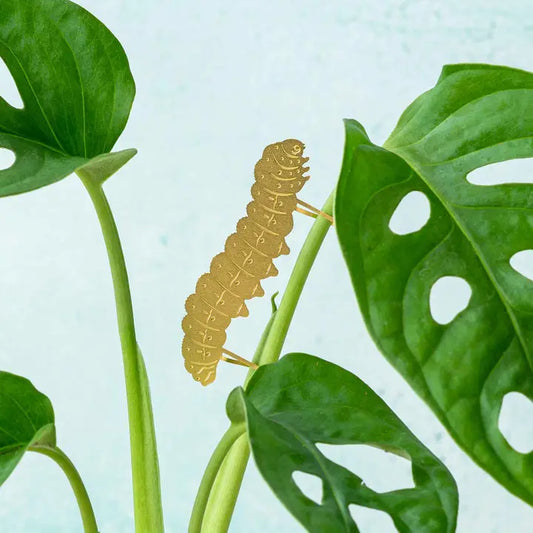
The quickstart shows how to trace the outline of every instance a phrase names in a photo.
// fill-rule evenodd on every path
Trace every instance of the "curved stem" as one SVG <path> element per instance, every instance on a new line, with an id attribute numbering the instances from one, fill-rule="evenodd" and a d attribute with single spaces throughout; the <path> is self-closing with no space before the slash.
<path id="1" fill-rule="evenodd" d="M 254 357 L 254 362 L 261 365 L 275 362 L 279 359 L 284 342 L 297 305 L 310 271 L 331 224 L 322 217 L 318 217 L 314 223 L 302 247 L 288 282 L 284 295 L 268 329 L 268 333 L 263 345 L 259 344 L 260 357 Z M 232 468 L 222 468 L 215 482 L 204 519 L 204 523 L 211 525 L 210 533 L 223 533 L 227 532 L 245 471 L 250 452 L 247 438 L 241 440 L 231 447 L 223 465 L 230 464 Z M 330 195 L 322 208 L 324 212 L 331 215 L 335 193 L 335 189 Z M 211 505 L 212 500 L 217 505 Z"/>
<path id="2" fill-rule="evenodd" d="M 257 365 L 257 367 L 261 364 L 261 358 L 265 344 L 266 342 L 273 324 L 277 311 L 274 300 L 275 296 L 272 299 L 272 308 L 273 312 L 266 326 L 263 331 L 253 357 L 253 363 Z M 244 382 L 243 388 L 246 389 L 247 386 L 254 373 L 257 368 L 255 368 L 251 367 L 248 372 Z"/>
<path id="3" fill-rule="evenodd" d="M 195 501 L 189 524 L 189 533 L 200 533 L 205 526 L 204 517 L 207 513 L 207 518 L 211 520 L 213 515 L 207 509 L 212 506 L 230 504 L 225 510 L 220 510 L 218 524 L 227 520 L 228 528 L 233 510 L 231 503 L 227 500 L 221 501 L 219 485 L 221 479 L 225 479 L 225 486 L 226 490 L 237 481 L 235 492 L 238 493 L 244 472 L 239 470 L 227 473 L 229 456 L 235 456 L 234 444 L 238 438 L 244 434 L 246 430 L 245 425 L 239 425 L 231 424 L 230 428 L 225 433 L 213 453 L 204 473 Z M 273 302 L 273 313 L 263 332 L 253 358 L 253 363 L 258 363 L 275 315 Z M 256 369 L 250 369 L 246 378 L 245 387 Z M 245 469 L 247 461 L 240 462 L 241 469 Z M 240 446 L 248 446 L 246 439 Z M 233 480 L 227 478 L 233 475 Z M 215 525 L 210 521 L 209 526 Z"/>
<path id="4" fill-rule="evenodd" d="M 211 491 L 223 462 L 229 450 L 235 442 L 245 431 L 244 425 L 232 425 L 226 432 L 215 449 L 207 466 L 202 479 L 195 501 L 193 508 L 189 525 L 189 533 L 200 533 L 205 512 Z"/>
<path id="5" fill-rule="evenodd" d="M 247 433 L 245 431 L 236 441 L 231 448 L 230 452 L 225 457 L 216 479 L 210 495 L 202 526 L 202 533 L 227 532 L 231 521 L 235 506 L 236 501 L 240 490 L 250 453 L 250 450 Z"/>
<path id="6" fill-rule="evenodd" d="M 113 280 L 119 333 L 122 349 L 125 376 L 129 423 L 134 503 L 135 526 L 137 533 L 162 533 L 164 529 L 160 489 L 159 468 L 149 387 L 142 355 L 137 345 L 131 297 L 126 267 L 118 231 L 109 205 L 101 185 L 94 177 L 79 170 L 78 173 L 92 200 L 100 223 L 106 246 Z"/>
<path id="7" fill-rule="evenodd" d="M 260 358 L 259 365 L 272 363 L 278 360 L 300 297 L 309 274 L 323 242 L 331 226 L 330 222 L 322 217 L 317 217 L 302 247 L 290 277 L 278 309 L 276 313 Z M 331 216 L 335 193 L 335 189 L 330 195 L 321 209 Z"/>
<path id="8" fill-rule="evenodd" d="M 72 488 L 77 501 L 85 533 L 98 533 L 98 529 L 93 509 L 87 492 L 80 475 L 73 464 L 63 451 L 56 447 L 54 448 L 36 445 L 29 448 L 29 450 L 46 456 L 54 460 L 61 468 L 65 474 Z"/>

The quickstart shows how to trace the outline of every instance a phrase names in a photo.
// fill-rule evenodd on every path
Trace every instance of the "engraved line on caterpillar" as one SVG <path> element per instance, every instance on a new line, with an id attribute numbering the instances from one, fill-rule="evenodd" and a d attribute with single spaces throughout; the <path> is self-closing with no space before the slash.
<path id="1" fill-rule="evenodd" d="M 300 201 L 296 196 L 310 176 L 302 175 L 310 169 L 303 166 L 309 159 L 303 157 L 304 144 L 297 140 L 290 139 L 267 146 L 264 150 L 262 157 L 254 167 L 255 182 L 251 188 L 252 200 L 246 207 L 247 216 L 238 221 L 236 231 L 226 239 L 224 251 L 213 258 L 209 272 L 200 276 L 194 293 L 186 301 L 185 307 L 187 314 L 181 323 L 185 336 L 182 343 L 182 354 L 185 360 L 185 367 L 194 379 L 205 385 L 215 380 L 218 362 L 222 360 L 246 366 L 256 365 L 224 348 L 227 328 L 233 318 L 249 315 L 245 300 L 265 295 L 260 280 L 279 274 L 272 260 L 290 251 L 284 239 L 293 229 L 293 212 L 298 211 L 311 216 L 323 215 L 332 220 L 330 216 Z M 310 208 L 307 212 L 299 208 L 298 203 Z"/>

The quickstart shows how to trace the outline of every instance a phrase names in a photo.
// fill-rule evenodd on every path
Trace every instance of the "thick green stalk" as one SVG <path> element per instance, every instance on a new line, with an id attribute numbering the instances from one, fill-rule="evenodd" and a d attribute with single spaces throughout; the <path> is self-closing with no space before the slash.
<path id="1" fill-rule="evenodd" d="M 242 424 L 232 424 L 226 432 L 215 449 L 205 470 L 194 504 L 189 524 L 189 533 L 200 533 L 202 530 L 204 517 L 208 504 L 213 506 L 213 499 L 210 499 L 211 491 L 216 492 L 218 489 L 213 489 L 216 480 L 225 477 L 222 473 L 219 475 L 229 451 L 237 439 L 246 432 L 246 427 Z M 273 313 L 263 332 L 254 356 L 253 361 L 258 364 L 263 347 L 273 322 L 276 310 L 274 299 L 277 294 L 277 292 L 272 299 L 272 303 Z M 245 382 L 245 386 L 251 377 L 254 370 L 250 369 Z M 229 517 L 231 520 L 231 513 Z"/>
<path id="2" fill-rule="evenodd" d="M 189 533 L 199 533 L 202 531 L 203 519 L 211 491 L 223 462 L 229 450 L 238 438 L 244 434 L 246 430 L 244 424 L 236 425 L 232 424 L 220 441 L 212 455 L 204 473 L 194 504 L 189 525 Z"/>
<path id="3" fill-rule="evenodd" d="M 164 531 L 160 489 L 159 468 L 149 387 L 142 355 L 137 345 L 131 297 L 127 272 L 119 235 L 113 216 L 100 182 L 90 175 L 83 173 L 80 169 L 78 173 L 92 200 L 100 223 L 106 246 L 113 280 L 119 333 L 122 348 L 129 421 L 135 521 L 136 533 L 160 533 Z"/>
<path id="4" fill-rule="evenodd" d="M 231 521 L 235 505 L 242 483 L 250 453 L 248 436 L 245 431 L 233 445 L 230 451 L 225 457 L 217 476 L 212 490 L 209 499 L 202 527 L 202 533 L 210 533 L 227 532 Z"/>
<path id="5" fill-rule="evenodd" d="M 46 456 L 52 459 L 58 464 L 65 474 L 72 488 L 77 501 L 85 533 L 98 533 L 98 529 L 94 513 L 88 494 L 81 478 L 74 465 L 66 455 L 58 447 L 53 448 L 45 446 L 40 446 L 36 445 L 29 448 L 30 451 L 36 452 Z"/>
<path id="6" fill-rule="evenodd" d="M 253 358 L 259 365 L 272 363 L 278 360 L 294 313 L 307 278 L 317 255 L 331 225 L 329 221 L 319 216 L 315 221 L 306 239 L 297 259 L 278 309 L 273 317 L 267 336 L 258 359 Z M 228 529 L 245 471 L 250 452 L 247 438 L 242 438 L 231 447 L 214 484 L 204 517 L 204 523 L 210 525 L 209 533 L 225 533 Z M 333 191 L 322 208 L 325 213 L 332 214 L 335 191 Z"/>
<path id="7" fill-rule="evenodd" d="M 278 309 L 275 315 L 273 323 L 263 348 L 259 364 L 269 364 L 278 360 L 300 297 L 311 269 L 331 225 L 332 224 L 320 215 L 315 221 L 302 247 L 290 277 Z M 332 215 L 335 192 L 333 190 L 321 210 L 327 214 Z"/>

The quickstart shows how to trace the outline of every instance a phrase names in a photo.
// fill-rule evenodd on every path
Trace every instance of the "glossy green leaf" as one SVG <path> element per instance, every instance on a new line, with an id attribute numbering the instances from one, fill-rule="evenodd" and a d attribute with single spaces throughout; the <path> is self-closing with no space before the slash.
<path id="1" fill-rule="evenodd" d="M 533 248 L 533 186 L 527 183 L 477 187 L 466 180 L 467 173 L 486 164 L 516 158 L 533 157 L 533 74 L 517 70 L 483 65 L 458 65 L 445 67 L 436 87 L 421 96 L 406 110 L 384 148 L 372 145 L 359 123 L 347 120 L 345 157 L 336 197 L 336 228 L 364 319 L 378 347 L 432 409 L 461 447 L 483 468 L 514 494 L 533 504 L 533 455 L 515 452 L 498 429 L 498 417 L 504 395 L 515 390 L 533 400 L 533 283 L 512 269 L 508 261 L 517 251 Z M 468 282 L 473 293 L 466 308 L 447 324 L 436 323 L 430 311 L 430 292 L 436 281 L 445 276 L 456 276 Z M 421 191 L 432 206 L 429 220 L 420 230 L 404 235 L 394 234 L 389 228 L 390 219 L 401 200 L 411 191 Z"/>
<path id="2" fill-rule="evenodd" d="M 435 533 L 455 531 L 457 509 L 457 493 L 454 480 L 444 466 L 420 442 L 373 391 L 354 375 L 338 366 L 313 356 L 295 353 L 285 356 L 277 363 L 261 366 L 254 374 L 246 390 L 236 389 L 228 400 L 235 404 L 238 396 L 244 408 L 251 449 L 259 470 L 273 491 L 293 515 L 311 532 L 332 533 L 359 531 L 348 510 L 352 503 L 388 512 L 399 532 Z M 368 444 L 410 459 L 415 487 L 383 493 L 373 491 L 355 474 L 329 460 L 320 451 L 314 443 L 338 444 Z M 320 505 L 307 498 L 293 481 L 292 474 L 298 470 L 321 478 L 323 485 L 323 499 Z"/>
<path id="3" fill-rule="evenodd" d="M 0 486 L 7 479 L 29 447 L 36 445 L 55 447 L 56 441 L 53 410 L 50 400 L 36 389 L 27 379 L 5 372 L 0 372 Z"/>
<path id="4" fill-rule="evenodd" d="M 120 44 L 107 28 L 86 10 L 67 0 L 3 0 L 0 4 L 0 55 L 11 72 L 24 104 L 23 109 L 14 108 L 0 96 L 0 146 L 13 151 L 17 159 L 9 169 L 0 170 L 0 196 L 26 192 L 60 180 L 98 156 L 110 152 L 126 124 L 134 97 L 135 87 L 126 56 Z"/>

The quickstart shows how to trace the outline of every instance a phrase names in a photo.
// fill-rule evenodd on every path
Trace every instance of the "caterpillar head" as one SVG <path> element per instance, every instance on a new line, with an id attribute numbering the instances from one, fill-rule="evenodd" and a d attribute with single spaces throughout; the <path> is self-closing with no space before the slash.
<path id="1" fill-rule="evenodd" d="M 304 150 L 305 146 L 301 141 L 294 139 L 287 139 L 281 142 L 284 151 L 290 156 L 296 157 L 302 154 L 303 150 Z"/>

